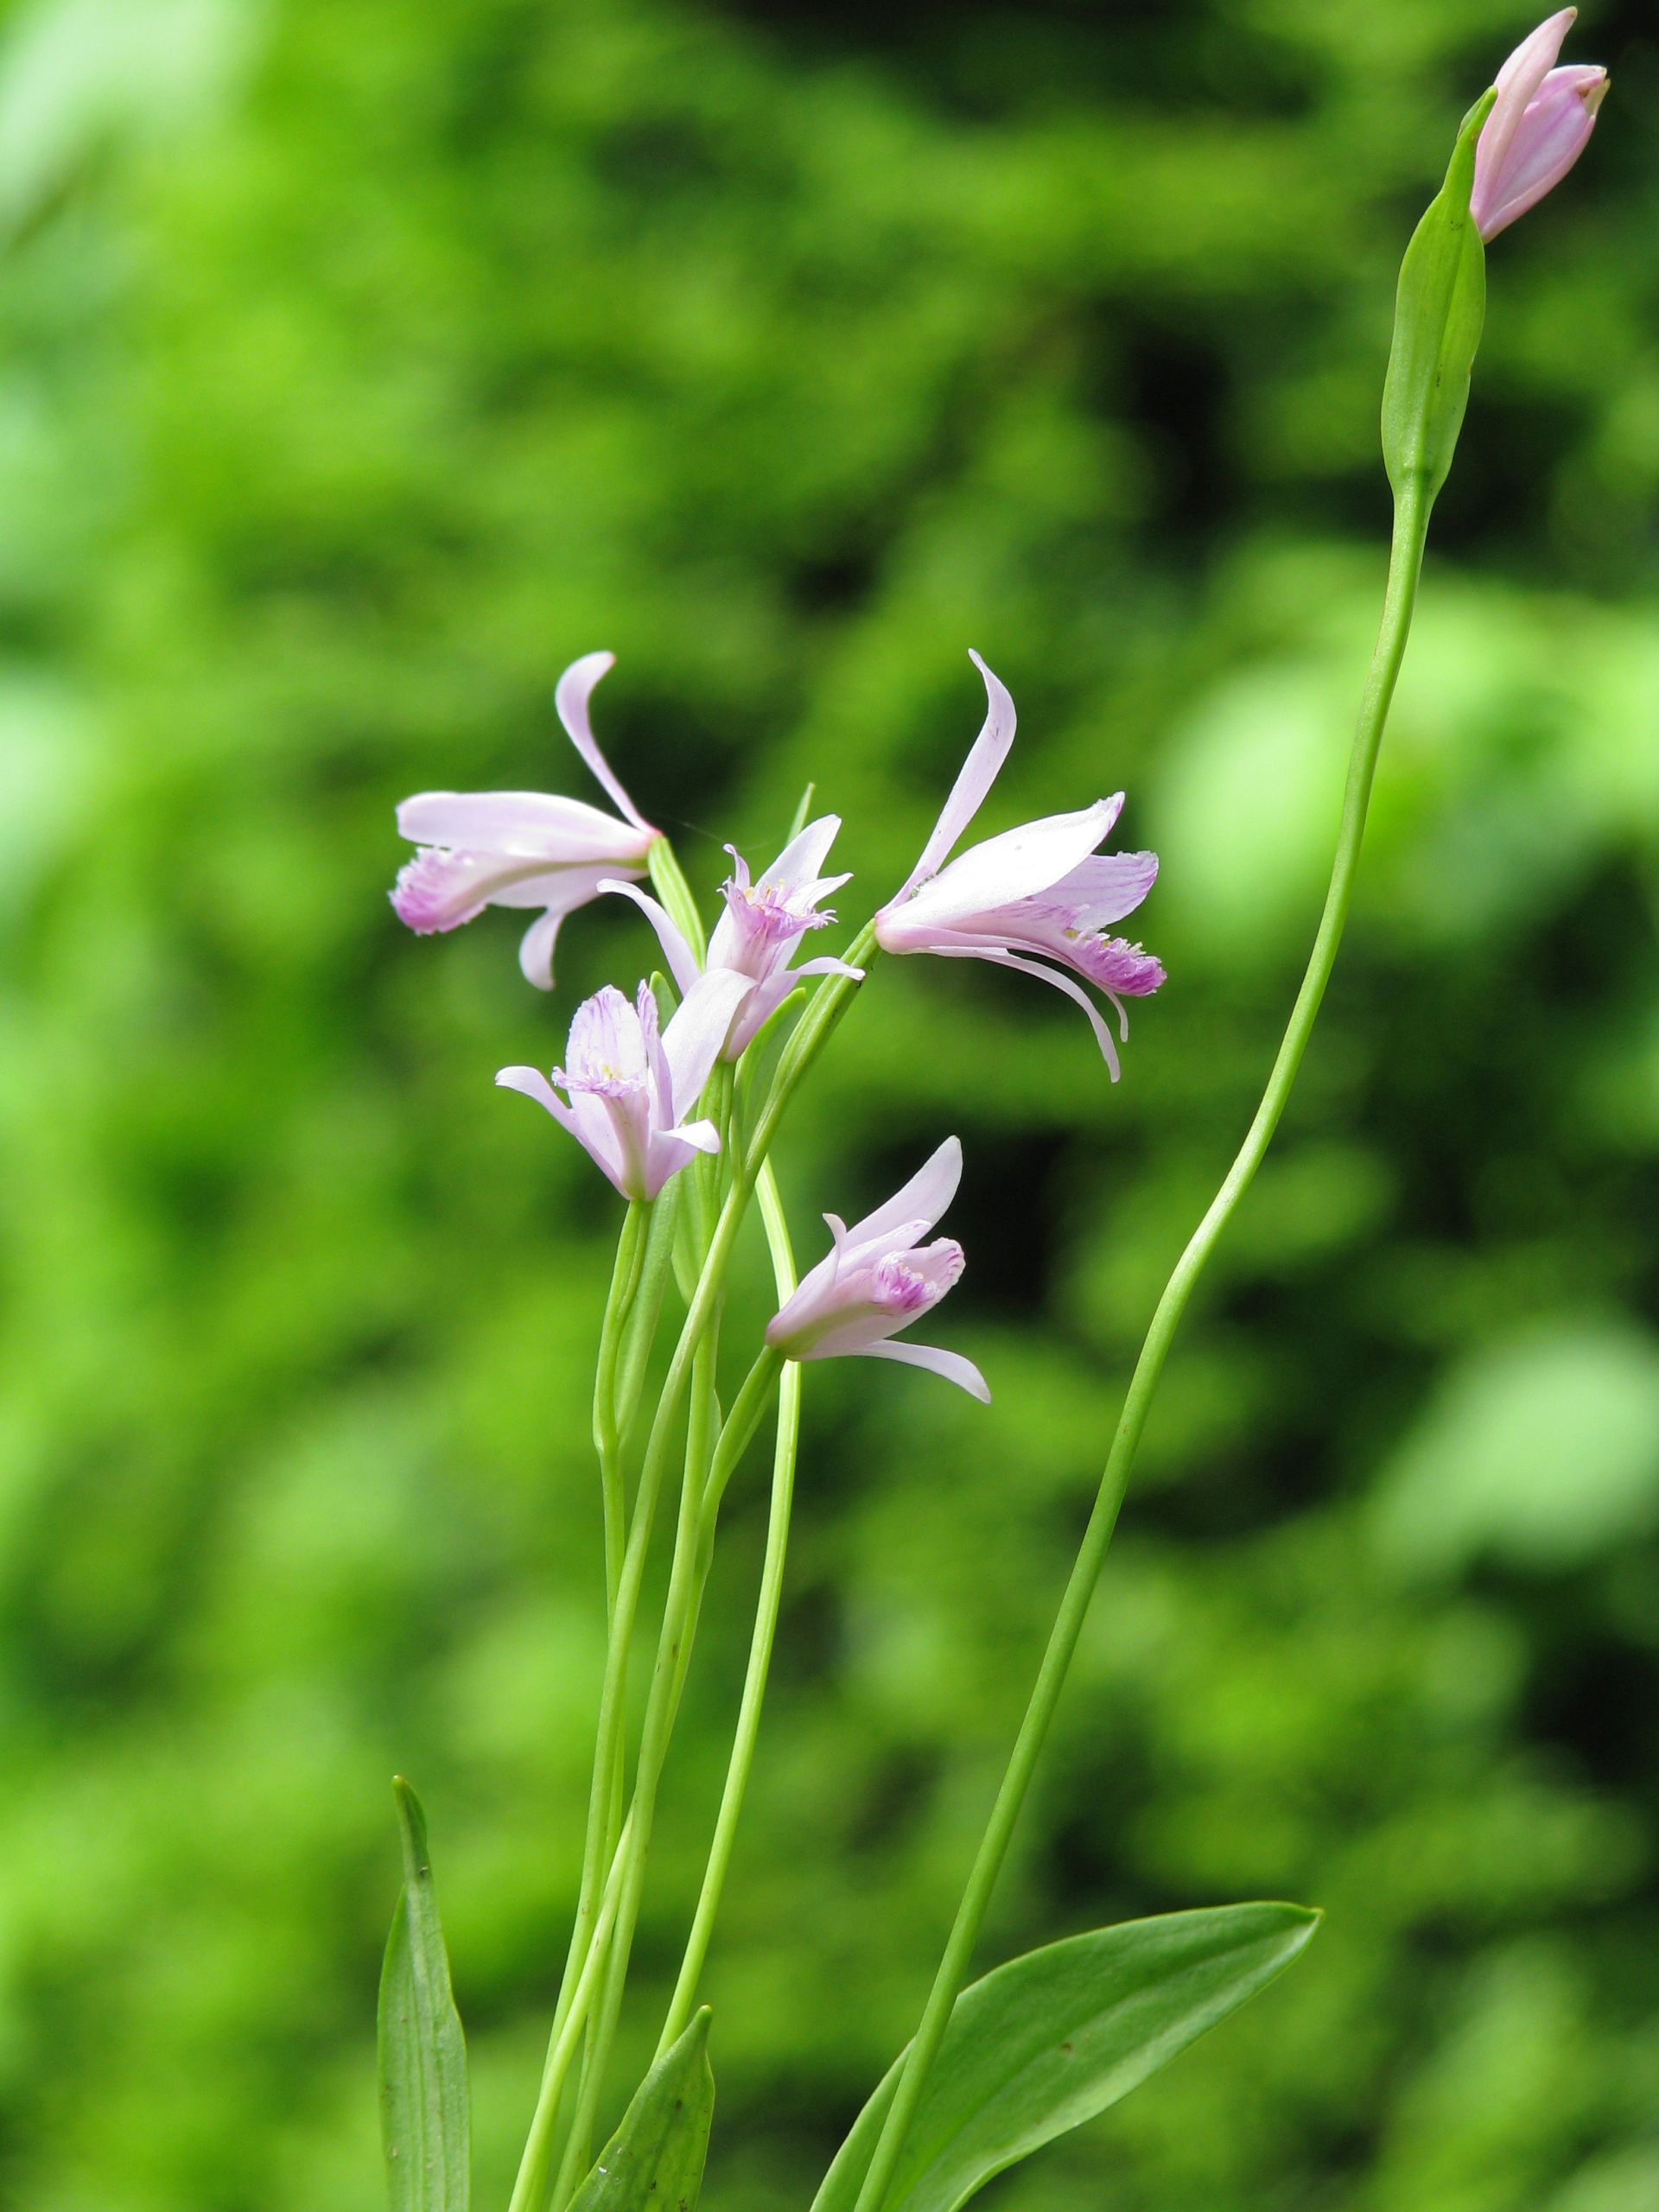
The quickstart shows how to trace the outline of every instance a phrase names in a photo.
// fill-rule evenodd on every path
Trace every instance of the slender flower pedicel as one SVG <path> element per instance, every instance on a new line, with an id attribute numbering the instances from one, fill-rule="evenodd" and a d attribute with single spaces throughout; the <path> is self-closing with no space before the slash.
<path id="1" fill-rule="evenodd" d="M 425 793 L 404 801 L 397 811 L 398 832 L 421 848 L 398 874 L 391 899 L 400 918 L 419 934 L 449 931 L 475 918 L 487 906 L 543 909 L 521 941 L 520 964 L 526 979 L 543 990 L 551 988 L 554 947 L 563 917 L 597 897 L 604 882 L 623 871 L 638 874 L 660 833 L 645 822 L 607 763 L 591 732 L 588 705 L 592 690 L 613 664 L 613 654 L 588 654 L 567 669 L 556 689 L 556 709 L 579 753 L 626 818 L 621 819 L 582 800 L 533 792 Z"/>
<path id="2" fill-rule="evenodd" d="M 1545 21 L 1509 56 L 1495 79 L 1497 99 L 1478 140 L 1471 212 L 1483 240 L 1490 240 L 1536 204 L 1567 175 L 1587 143 L 1607 87 L 1607 72 L 1598 65 L 1554 67 L 1565 35 L 1576 17 L 1577 9 L 1568 6 Z"/>
<path id="3" fill-rule="evenodd" d="M 536 1069 L 512 1065 L 498 1072 L 496 1083 L 534 1099 L 584 1147 L 624 1198 L 654 1201 L 666 1182 L 697 1154 L 719 1152 L 720 1134 L 709 1120 L 685 1121 L 709 1077 L 740 995 L 735 979 L 715 972 L 699 982 L 661 1033 L 655 996 L 647 982 L 639 984 L 633 1004 L 610 985 L 578 1007 L 569 1031 L 566 1068 L 554 1068 L 550 1082 Z"/>
<path id="4" fill-rule="evenodd" d="M 819 911 L 819 901 L 851 880 L 848 874 L 829 876 L 819 874 L 841 824 L 839 817 L 826 816 L 805 826 L 756 880 L 752 881 L 747 861 L 729 845 L 734 871 L 721 887 L 724 907 L 709 941 L 706 969 L 741 976 L 748 982 L 721 1055 L 735 1062 L 769 1018 L 804 977 L 837 975 L 861 982 L 864 971 L 828 955 L 791 966 L 793 953 L 806 932 L 828 926 L 836 920 L 833 912 Z M 652 923 L 672 976 L 683 993 L 690 990 L 700 973 L 700 963 L 685 938 L 658 901 L 625 881 L 609 881 L 600 887 L 632 898 Z"/>
<path id="5" fill-rule="evenodd" d="M 1124 803 L 1122 792 L 1075 812 L 1046 817 L 986 841 L 951 861 L 948 856 L 984 801 L 1008 753 L 1015 731 L 1014 705 L 1006 688 L 975 652 L 988 695 L 988 715 L 913 872 L 898 893 L 875 917 L 875 941 L 890 954 L 921 953 L 986 960 L 1049 982 L 1084 1008 L 1114 1079 L 1119 1072 L 1116 1048 L 1108 1026 L 1073 975 L 1092 984 L 1113 1003 L 1126 1036 L 1124 998 L 1149 995 L 1166 980 L 1162 964 L 1139 946 L 1103 932 L 1141 906 L 1156 879 L 1158 859 L 1151 853 L 1099 855 L 1096 849 L 1116 824 Z"/>
<path id="6" fill-rule="evenodd" d="M 961 1276 L 964 1263 L 962 1247 L 949 1237 L 919 1244 L 954 1198 L 962 1173 L 962 1147 L 955 1136 L 947 1140 L 898 1194 L 850 1229 L 833 1213 L 825 1216 L 834 1240 L 832 1251 L 811 1270 L 766 1328 L 766 1344 L 798 1363 L 844 1356 L 882 1357 L 934 1371 L 988 1403 L 990 1393 L 978 1368 L 964 1357 L 938 1348 L 892 1340 L 936 1306 Z"/>

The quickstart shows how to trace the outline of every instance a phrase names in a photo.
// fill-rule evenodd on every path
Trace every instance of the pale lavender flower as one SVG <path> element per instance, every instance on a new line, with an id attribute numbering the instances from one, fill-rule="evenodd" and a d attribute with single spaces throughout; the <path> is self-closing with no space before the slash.
<path id="1" fill-rule="evenodd" d="M 1498 95 L 1478 139 L 1471 212 L 1483 240 L 1489 240 L 1531 208 L 1568 174 L 1587 143 L 1607 86 L 1607 72 L 1596 65 L 1555 67 L 1557 54 L 1578 10 L 1568 6 L 1545 21 L 1510 54 L 1495 79 Z"/>
<path id="2" fill-rule="evenodd" d="M 584 1147 L 620 1193 L 631 1200 L 655 1200 L 665 1183 L 697 1154 L 719 1151 L 720 1135 L 709 1120 L 686 1121 L 710 1073 L 743 988 L 739 980 L 721 973 L 699 980 L 660 1034 L 657 1001 L 648 984 L 640 983 L 633 1003 L 609 985 L 578 1007 L 569 1031 L 566 1067 L 553 1069 L 550 1082 L 536 1069 L 518 1065 L 499 1071 L 495 1082 L 534 1099 Z"/>
<path id="3" fill-rule="evenodd" d="M 850 879 L 848 874 L 823 876 L 820 873 L 841 824 L 839 817 L 827 815 L 803 829 L 759 879 L 752 882 L 747 861 L 730 846 L 734 872 L 721 887 L 725 907 L 709 939 L 707 973 L 726 972 L 745 978 L 750 987 L 741 998 L 722 1049 L 722 1058 L 734 1061 L 803 976 L 835 974 L 861 982 L 863 972 L 833 957 L 818 957 L 791 967 L 791 957 L 805 933 L 831 925 L 834 912 L 817 911 L 820 901 Z M 677 984 L 684 994 L 699 975 L 698 963 L 684 938 L 657 899 L 626 882 L 608 882 L 601 887 L 629 896 L 652 921 Z"/>
<path id="4" fill-rule="evenodd" d="M 896 1196 L 850 1229 L 833 1214 L 824 1216 L 833 1236 L 832 1252 L 807 1274 L 765 1332 L 767 1343 L 787 1357 L 799 1362 L 846 1356 L 875 1357 L 928 1369 L 988 1403 L 989 1389 L 973 1362 L 940 1348 L 892 1341 L 896 1334 L 933 1309 L 959 1278 L 965 1263 L 961 1246 L 949 1237 L 919 1244 L 955 1196 L 963 1168 L 960 1142 L 949 1138 Z"/>
<path id="5" fill-rule="evenodd" d="M 488 906 L 543 909 L 521 941 L 520 964 L 527 981 L 550 990 L 555 942 L 563 917 L 598 896 L 603 884 L 621 872 L 638 874 L 659 832 L 645 822 L 606 762 L 591 732 L 588 703 L 594 687 L 613 664 L 614 656 L 601 652 L 583 657 L 565 671 L 556 690 L 556 709 L 574 745 L 625 819 L 576 799 L 531 792 L 423 794 L 403 802 L 397 813 L 399 833 L 421 847 L 397 877 L 391 899 L 400 918 L 418 933 L 448 931 L 472 920 Z"/>
<path id="6" fill-rule="evenodd" d="M 875 918 L 876 941 L 889 953 L 979 958 L 1038 977 L 1064 992 L 1084 1008 L 1114 1080 L 1119 1066 L 1109 1029 L 1085 992 L 1061 968 L 1092 984 L 1111 1000 L 1127 1036 L 1126 997 L 1149 995 L 1166 980 L 1162 965 L 1138 945 L 1103 932 L 1139 906 L 1154 885 L 1159 862 L 1152 853 L 1100 855 L 1095 849 L 1115 825 L 1124 803 L 1122 792 L 1078 811 L 1046 817 L 991 838 L 950 861 L 949 855 L 982 805 L 1009 750 L 1016 729 L 1014 703 L 1005 687 L 974 652 L 988 695 L 988 715 L 910 879 Z"/>

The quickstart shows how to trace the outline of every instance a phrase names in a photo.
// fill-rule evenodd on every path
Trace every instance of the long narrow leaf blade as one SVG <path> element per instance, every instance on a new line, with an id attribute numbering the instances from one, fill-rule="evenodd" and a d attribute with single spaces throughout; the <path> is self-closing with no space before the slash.
<path id="1" fill-rule="evenodd" d="M 424 1816 L 410 1784 L 398 1777 L 393 1782 L 401 1832 L 404 1878 L 385 1954 L 379 1990 L 378 2037 L 382 2126 L 391 2212 L 468 2212 L 471 2130 L 464 2035 L 454 2003 L 428 1853 Z"/>
<path id="2" fill-rule="evenodd" d="M 715 2091 L 707 2045 L 711 2012 L 704 2006 L 647 2075 L 617 2130 L 570 2204 L 569 2212 L 694 2212 L 700 2190 L 712 2119 Z"/>
<path id="3" fill-rule="evenodd" d="M 1275 1977 L 1302 1949 L 1318 1924 L 1318 1913 L 1281 1904 L 1252 1904 L 1180 1913 L 1117 1926 L 1058 1942 L 1008 1962 L 966 1990 L 958 1999 L 886 2201 L 885 2212 L 953 2212 L 1004 2168 L 1104 2110 Z M 814 2202 L 813 2212 L 851 2212 L 898 2081 L 897 2062 L 856 2121 Z"/>

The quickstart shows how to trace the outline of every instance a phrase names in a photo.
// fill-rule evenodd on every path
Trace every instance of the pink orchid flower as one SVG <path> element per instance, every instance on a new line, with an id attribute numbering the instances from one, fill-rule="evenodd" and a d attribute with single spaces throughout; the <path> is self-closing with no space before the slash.
<path id="1" fill-rule="evenodd" d="M 1006 688 L 974 652 L 988 695 L 988 715 L 913 872 L 897 895 L 875 918 L 876 941 L 887 952 L 982 959 L 1044 980 L 1072 998 L 1087 1014 L 1114 1080 L 1120 1071 L 1109 1027 L 1084 991 L 1061 968 L 1102 990 L 1118 1012 L 1122 1034 L 1127 1035 L 1126 997 L 1149 995 L 1166 980 L 1162 964 L 1136 944 L 1103 933 L 1140 906 L 1156 879 L 1158 861 L 1152 853 L 1100 855 L 1095 850 L 1116 824 L 1124 803 L 1122 792 L 1080 810 L 1046 817 L 989 839 L 950 861 L 949 855 L 982 804 L 1010 748 L 1015 731 L 1015 709 Z"/>
<path id="2" fill-rule="evenodd" d="M 1471 211 L 1483 240 L 1489 240 L 1528 211 L 1561 181 L 1575 163 L 1591 136 L 1608 83 L 1606 70 L 1598 66 L 1554 67 L 1559 51 L 1578 10 L 1568 6 L 1545 21 L 1511 54 L 1495 79 L 1498 95 L 1478 137 Z"/>
<path id="3" fill-rule="evenodd" d="M 802 976 L 836 974 L 861 982 L 863 972 L 833 957 L 819 957 L 791 967 L 792 955 L 806 932 L 831 925 L 834 912 L 818 911 L 818 902 L 851 879 L 846 874 L 826 876 L 820 874 L 841 824 L 839 817 L 827 816 L 804 827 L 757 880 L 751 881 L 747 862 L 730 846 L 734 872 L 722 887 L 725 906 L 709 940 L 706 972 L 734 974 L 747 982 L 721 1055 L 735 1061 Z M 657 899 L 626 882 L 613 881 L 601 887 L 631 898 L 651 920 L 677 988 L 689 995 L 701 970 L 683 936 Z"/>
<path id="4" fill-rule="evenodd" d="M 962 1170 L 961 1143 L 953 1135 L 892 1199 L 849 1229 L 833 1213 L 824 1217 L 832 1232 L 833 1249 L 806 1276 L 766 1330 L 766 1342 L 787 1357 L 799 1362 L 846 1356 L 874 1357 L 928 1369 L 988 1403 L 989 1390 L 977 1366 L 961 1356 L 939 1348 L 892 1341 L 895 1335 L 936 1306 L 963 1272 L 962 1246 L 948 1237 L 919 1245 L 957 1193 Z"/>
<path id="5" fill-rule="evenodd" d="M 516 1065 L 499 1071 L 496 1083 L 532 1098 L 582 1144 L 625 1198 L 651 1202 L 696 1153 L 718 1153 L 720 1135 L 711 1121 L 686 1121 L 708 1079 L 741 991 L 738 980 L 721 973 L 700 980 L 660 1034 L 657 1001 L 648 984 L 640 983 L 633 1004 L 610 985 L 577 1007 L 569 1035 L 566 1067 L 553 1069 L 550 1082 L 536 1069 Z"/>
<path id="6" fill-rule="evenodd" d="M 532 792 L 427 793 L 405 800 L 397 810 L 398 832 L 421 847 L 398 875 L 391 899 L 400 918 L 418 934 L 448 931 L 471 921 L 488 906 L 543 909 L 521 941 L 520 965 L 528 982 L 550 990 L 555 944 L 563 918 L 599 895 L 602 885 L 621 870 L 638 874 L 658 832 L 644 820 L 606 761 L 591 732 L 588 706 L 592 690 L 614 664 L 614 655 L 599 652 L 576 661 L 562 676 L 556 692 L 556 709 L 577 751 L 626 819 L 576 799 Z"/>

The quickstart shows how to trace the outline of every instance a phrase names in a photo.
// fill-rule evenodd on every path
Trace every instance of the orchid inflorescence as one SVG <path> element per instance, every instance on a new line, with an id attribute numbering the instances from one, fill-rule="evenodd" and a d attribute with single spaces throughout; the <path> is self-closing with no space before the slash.
<path id="1" fill-rule="evenodd" d="M 556 930 L 571 912 L 609 893 L 631 899 L 653 927 L 680 1003 L 664 1024 L 651 983 L 639 982 L 632 1000 L 608 984 L 576 1008 L 561 1068 L 505 1067 L 496 1083 L 532 1098 L 585 1148 L 624 1198 L 649 1205 L 696 1156 L 718 1154 L 725 1139 L 714 1119 L 690 1119 L 717 1063 L 737 1064 L 807 976 L 862 982 L 865 969 L 830 955 L 794 963 L 803 940 L 836 921 L 822 902 L 852 878 L 822 873 L 842 823 L 830 814 L 804 825 L 757 878 L 736 848 L 704 956 L 638 877 L 667 842 L 636 810 L 593 736 L 588 702 L 614 657 L 591 652 L 568 668 L 555 690 L 557 712 L 582 758 L 619 809 L 620 819 L 579 800 L 531 792 L 423 794 L 404 802 L 397 818 L 404 836 L 429 840 L 401 872 L 391 897 L 399 917 L 421 933 L 456 928 L 493 905 L 545 908 L 524 938 L 519 958 L 528 980 L 550 990 Z M 1083 1007 L 1113 1078 L 1120 1072 L 1116 1040 L 1078 977 L 1109 1001 L 1127 1036 L 1126 998 L 1148 996 L 1164 982 L 1163 965 L 1138 945 L 1104 932 L 1143 903 L 1158 874 L 1153 853 L 1099 854 L 1124 808 L 1123 793 L 1015 828 L 949 857 L 989 794 L 1014 742 L 1016 713 L 1008 690 L 975 652 L 988 701 L 986 719 L 911 874 L 872 923 L 874 944 L 888 952 L 985 960 L 1049 982 Z M 988 1398 L 979 1371 L 959 1356 L 894 1344 L 891 1338 L 939 1300 L 963 1270 L 961 1247 L 946 1243 L 918 1253 L 901 1244 L 855 1266 L 880 1226 L 903 1228 L 911 1201 L 950 1185 L 919 1228 L 931 1227 L 960 1176 L 960 1147 L 952 1137 L 904 1192 L 850 1236 L 831 1214 L 836 1249 L 772 1321 L 766 1340 L 793 1360 L 865 1353 L 927 1366 Z"/>
<path id="2" fill-rule="evenodd" d="M 984 721 L 911 873 L 844 951 L 797 957 L 837 918 L 826 903 L 852 880 L 827 871 L 839 817 L 800 818 L 776 858 L 757 874 L 736 849 L 708 933 L 666 838 L 637 809 L 593 737 L 589 702 L 613 657 L 592 652 L 568 668 L 555 692 L 558 718 L 615 810 L 540 792 L 428 793 L 403 804 L 397 826 L 418 847 L 391 893 L 398 916 L 420 933 L 454 930 L 496 905 L 534 913 L 518 955 L 527 980 L 550 991 L 563 920 L 601 896 L 630 900 L 654 930 L 675 1001 L 665 1020 L 655 980 L 600 990 L 575 1008 L 562 1066 L 503 1068 L 497 1083 L 529 1096 L 583 1147 L 626 1204 L 599 1346 L 592 1421 L 604 1525 L 607 1645 L 578 1899 L 536 2108 L 508 2212 L 644 2212 L 696 2201 L 713 2094 L 698 1989 L 752 1761 L 780 1601 L 805 1364 L 868 1357 L 927 1369 L 987 1401 L 980 1370 L 959 1353 L 906 1338 L 962 1276 L 962 1245 L 932 1232 L 958 1190 L 963 1151 L 949 1135 L 892 1198 L 851 1226 L 829 1213 L 831 1248 L 798 1281 L 770 1155 L 781 1117 L 880 953 L 985 962 L 1048 983 L 1081 1007 L 1114 1080 L 1129 1001 L 1161 988 L 1161 963 L 1114 931 L 1147 899 L 1159 868 L 1150 852 L 1102 852 L 1124 807 L 1121 791 L 957 849 L 1007 760 L 1016 729 L 1012 697 L 976 654 L 988 701 Z M 1287 1965 L 1310 1937 L 1317 1916 L 1287 1904 L 1243 1904 L 1160 1916 L 1032 1951 L 967 1989 L 974 1948 L 1084 1623 L 1153 1398 L 1191 1292 L 1268 1149 L 1306 1049 L 1348 917 L 1377 754 L 1406 645 L 1433 506 L 1457 446 L 1485 306 L 1484 246 L 1565 177 L 1590 137 L 1607 85 L 1602 68 L 1557 66 L 1573 9 L 1554 15 L 1518 47 L 1459 130 L 1444 184 L 1417 226 L 1402 263 L 1381 424 L 1395 518 L 1385 608 L 1355 737 L 1331 884 L 1306 970 L 1254 1120 L 1154 1308 L 1030 1699 L 914 2038 L 836 2155 L 813 2212 L 957 2206 L 1013 2160 L 1102 2108 Z M 655 2061 L 596 2165 L 594 2140 L 638 1919 L 658 1786 L 689 1663 L 722 1497 L 774 1393 L 778 1402 L 771 1512 L 747 1676 L 708 1865 Z M 464 2048 L 448 1980 L 418 1805 L 400 1783 L 406 1877 L 381 1987 L 385 2137 L 394 2212 L 466 2212 L 470 2159 Z M 779 1299 L 746 1379 L 725 1403 L 717 1373 L 729 1263 L 751 1199 L 762 1215 Z M 655 1520 L 672 1457 L 683 1466 L 662 1621 L 642 1718 L 629 1698 L 630 1662 Z M 685 1315 L 648 1424 L 640 1421 L 652 1348 L 671 1276 L 682 1290 Z"/>

